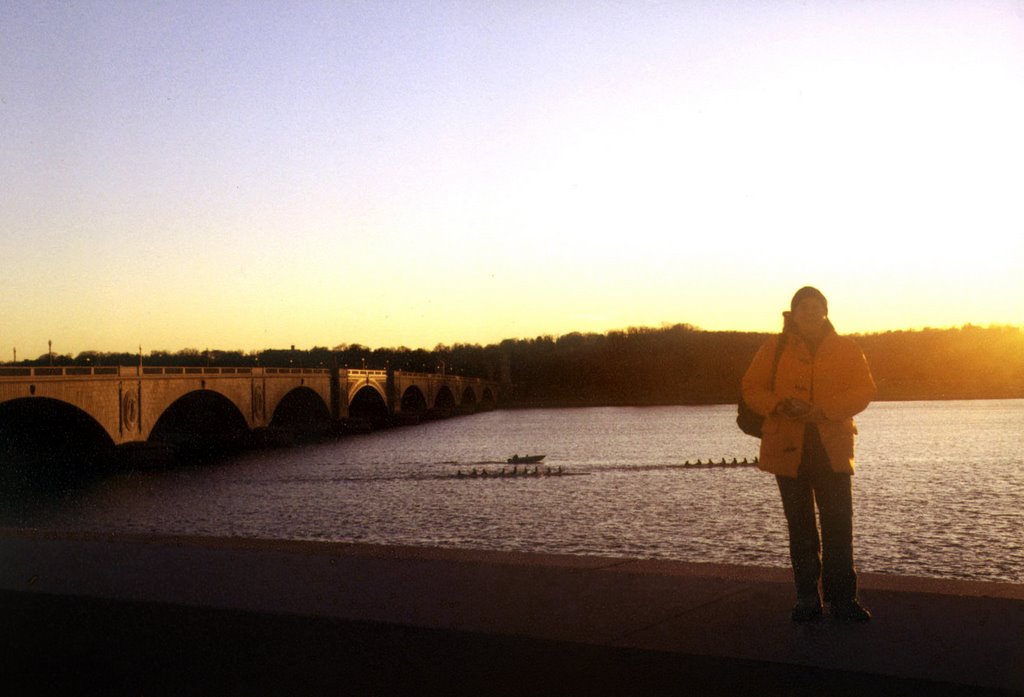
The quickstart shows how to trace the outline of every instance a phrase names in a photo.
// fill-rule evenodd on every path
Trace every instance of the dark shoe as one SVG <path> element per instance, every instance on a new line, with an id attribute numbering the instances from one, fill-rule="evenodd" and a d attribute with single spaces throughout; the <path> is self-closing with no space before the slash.
<path id="1" fill-rule="evenodd" d="M 822 607 L 820 599 L 816 596 L 799 598 L 791 613 L 791 619 L 795 622 L 810 622 L 816 620 L 822 616 Z"/>
<path id="2" fill-rule="evenodd" d="M 831 616 L 836 620 L 862 623 L 871 621 L 871 613 L 856 600 L 839 603 L 835 603 L 831 604 Z"/>

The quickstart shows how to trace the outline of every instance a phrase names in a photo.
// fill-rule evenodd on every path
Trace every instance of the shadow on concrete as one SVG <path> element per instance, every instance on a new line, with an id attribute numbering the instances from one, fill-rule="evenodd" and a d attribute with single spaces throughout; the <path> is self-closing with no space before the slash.
<path id="1" fill-rule="evenodd" d="M 0 634 L 0 647 L 6 666 L 0 673 L 6 695 L 392 695 L 574 695 L 593 697 L 620 695 L 835 695 L 839 696 L 926 695 L 933 697 L 979 697 L 1010 694 L 971 687 L 790 665 L 381 624 L 159 604 L 1 592 L 0 608 L 6 627 Z"/>

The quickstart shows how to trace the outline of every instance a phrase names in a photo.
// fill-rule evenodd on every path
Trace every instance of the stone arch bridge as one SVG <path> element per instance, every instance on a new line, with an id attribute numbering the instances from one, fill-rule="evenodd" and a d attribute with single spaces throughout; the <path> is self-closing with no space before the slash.
<path id="1" fill-rule="evenodd" d="M 313 420 L 328 426 L 355 418 L 371 420 L 395 418 L 400 420 L 471 412 L 496 406 L 499 395 L 497 382 L 454 375 L 375 370 L 248 367 L 16 367 L 0 366 L 0 422 L 9 417 L 28 414 L 57 414 L 98 426 L 115 446 L 157 440 L 172 421 L 180 428 L 208 429 L 222 427 L 251 432 Z M 48 411 L 39 410 L 44 403 L 53 407 Z M 62 424 L 53 424 L 57 437 Z M 210 419 L 210 413 L 224 418 Z"/>

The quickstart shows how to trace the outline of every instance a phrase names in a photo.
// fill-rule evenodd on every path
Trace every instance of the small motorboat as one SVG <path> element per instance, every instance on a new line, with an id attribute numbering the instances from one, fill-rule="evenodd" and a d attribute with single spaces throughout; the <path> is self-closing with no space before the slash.
<path id="1" fill-rule="evenodd" d="M 535 464 L 541 462 L 545 457 L 545 455 L 528 455 L 520 457 L 516 454 L 507 460 L 507 464 Z"/>

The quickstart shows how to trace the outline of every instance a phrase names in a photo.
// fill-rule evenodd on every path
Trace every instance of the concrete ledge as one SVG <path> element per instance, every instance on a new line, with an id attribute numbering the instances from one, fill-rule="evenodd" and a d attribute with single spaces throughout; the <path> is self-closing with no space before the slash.
<path id="1" fill-rule="evenodd" d="M 862 626 L 827 621 L 805 626 L 788 621 L 792 592 L 788 570 L 627 559 L 286 541 L 89 534 L 0 530 L 0 604 L 6 620 L 0 632 L 4 682 L 36 695 L 45 683 L 65 693 L 128 694 L 421 694 L 427 690 L 452 694 L 789 694 L 817 689 L 829 694 L 1024 694 L 1024 586 L 865 575 L 862 595 L 877 619 Z"/>

